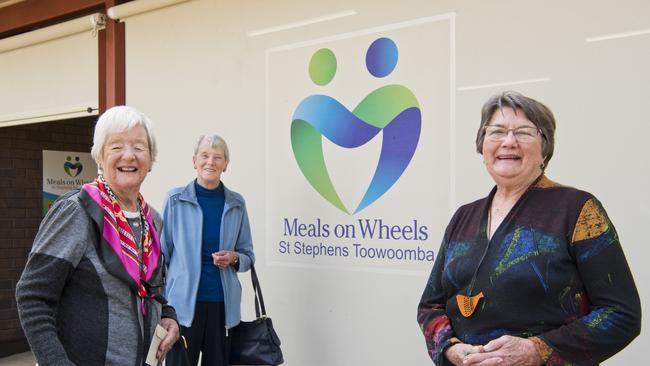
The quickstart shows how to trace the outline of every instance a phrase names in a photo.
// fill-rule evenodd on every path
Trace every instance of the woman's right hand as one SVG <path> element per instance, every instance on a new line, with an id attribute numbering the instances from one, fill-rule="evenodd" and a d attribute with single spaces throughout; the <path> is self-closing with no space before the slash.
<path id="1" fill-rule="evenodd" d="M 483 346 L 476 346 L 468 344 L 462 343 L 457 343 L 446 349 L 444 355 L 447 359 L 451 363 L 456 366 L 468 365 L 462 361 L 467 360 L 467 356 L 471 354 L 483 352 Z"/>

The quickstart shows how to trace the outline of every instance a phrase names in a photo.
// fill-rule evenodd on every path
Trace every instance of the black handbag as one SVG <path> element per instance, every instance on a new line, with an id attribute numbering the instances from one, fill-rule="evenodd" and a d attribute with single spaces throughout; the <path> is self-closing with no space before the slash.
<path id="1" fill-rule="evenodd" d="M 175 361 L 180 363 L 183 366 L 192 366 L 189 361 L 189 358 L 187 352 L 188 345 L 185 337 L 181 335 L 170 351 L 171 354 L 172 350 L 175 354 L 180 359 Z M 162 365 L 162 362 L 159 364 Z M 169 352 L 168 355 L 169 357 Z"/>
<path id="2" fill-rule="evenodd" d="M 251 266 L 251 277 L 255 298 L 255 303 L 256 319 L 252 321 L 242 321 L 235 327 L 231 331 L 229 359 L 230 365 L 269 365 L 273 366 L 282 364 L 284 362 L 282 352 L 280 348 L 281 342 L 273 327 L 272 320 L 267 316 L 261 289 L 257 275 L 254 266 Z"/>

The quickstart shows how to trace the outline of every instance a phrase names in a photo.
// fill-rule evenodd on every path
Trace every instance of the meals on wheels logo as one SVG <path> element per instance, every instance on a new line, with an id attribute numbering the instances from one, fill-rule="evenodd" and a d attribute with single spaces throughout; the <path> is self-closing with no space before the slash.
<path id="1" fill-rule="evenodd" d="M 295 159 L 304 176 L 316 191 L 335 207 L 346 213 L 351 213 L 343 203 L 329 175 L 323 152 L 322 138 L 324 136 L 338 146 L 346 148 L 357 148 L 367 143 L 381 132 L 383 134 L 380 156 L 373 176 L 364 195 L 352 213 L 356 214 L 370 205 L 387 192 L 398 180 L 409 164 L 417 148 L 421 130 L 421 115 L 420 106 L 416 97 L 410 89 L 401 84 L 389 84 L 371 91 L 353 110 L 349 110 L 343 103 L 331 96 L 318 94 L 311 95 L 303 99 L 294 111 L 291 127 L 291 143 Z M 397 45 L 391 38 L 381 37 L 371 43 L 366 52 L 366 68 L 374 77 L 383 78 L 391 74 L 397 65 L 399 56 Z M 337 58 L 333 51 L 327 48 L 321 48 L 312 55 L 309 65 L 309 74 L 312 81 L 319 86 L 327 85 L 335 76 L 337 69 Z"/>
<path id="2" fill-rule="evenodd" d="M 387 24 L 375 24 L 371 27 L 278 45 L 266 49 L 266 200 L 266 259 L 269 264 L 301 268 L 342 269 L 423 275 L 429 272 L 444 229 L 434 223 L 448 219 L 453 204 L 455 127 L 454 20 L 454 14 L 442 14 Z"/>
<path id="3" fill-rule="evenodd" d="M 78 188 L 85 183 L 92 181 L 95 177 L 96 167 L 90 153 L 84 152 L 43 150 L 42 160 L 43 178 L 42 186 L 43 190 L 42 211 L 44 216 L 51 206 L 58 197 L 71 190 Z"/>
<path id="4" fill-rule="evenodd" d="M 72 160 L 71 156 L 67 156 L 66 161 L 64 164 L 64 170 L 68 176 L 73 177 L 77 177 L 82 172 L 83 168 L 83 166 L 78 155 L 74 159 L 76 163 L 72 163 L 71 160 Z"/>

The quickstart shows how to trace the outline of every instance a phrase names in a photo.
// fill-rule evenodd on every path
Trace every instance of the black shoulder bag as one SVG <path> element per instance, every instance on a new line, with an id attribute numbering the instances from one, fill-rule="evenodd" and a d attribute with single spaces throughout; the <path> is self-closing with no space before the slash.
<path id="1" fill-rule="evenodd" d="M 230 365 L 269 365 L 273 366 L 282 364 L 284 362 L 282 352 L 280 348 L 281 342 L 273 327 L 271 318 L 267 317 L 261 289 L 257 275 L 254 266 L 251 264 L 251 277 L 255 298 L 255 303 L 256 319 L 252 321 L 241 321 L 237 326 L 232 329 L 231 344 L 229 355 L 229 359 Z"/>

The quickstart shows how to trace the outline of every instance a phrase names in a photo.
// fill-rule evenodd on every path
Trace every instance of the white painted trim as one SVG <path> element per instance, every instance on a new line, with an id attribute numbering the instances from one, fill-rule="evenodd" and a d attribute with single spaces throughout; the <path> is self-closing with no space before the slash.
<path id="1" fill-rule="evenodd" d="M 625 32 L 608 34 L 596 36 L 586 38 L 586 42 L 596 42 L 608 40 L 612 40 L 617 39 L 650 34 L 650 29 L 644 29 L 640 30 Z"/>
<path id="2" fill-rule="evenodd" d="M 361 30 L 324 37 L 271 48 L 267 49 L 268 52 L 273 52 L 289 50 L 310 46 L 322 43 L 336 41 L 364 35 L 369 35 L 392 30 L 404 28 L 416 25 L 424 24 L 437 21 L 448 20 L 455 16 L 455 13 L 445 13 L 440 15 L 420 18 L 386 25 L 363 29 Z"/>
<path id="3" fill-rule="evenodd" d="M 299 21 L 288 23 L 281 25 L 250 31 L 246 33 L 248 37 L 253 37 L 267 34 L 296 28 L 323 22 L 337 19 L 349 16 L 355 15 L 358 13 L 354 10 L 347 10 L 341 12 L 325 15 L 319 17 L 311 18 Z"/>
<path id="4" fill-rule="evenodd" d="M 456 90 L 461 91 L 465 91 L 481 89 L 498 87 L 516 85 L 543 82 L 547 82 L 551 80 L 549 77 L 541 77 L 543 78 L 528 79 L 524 80 L 500 82 L 488 84 L 460 87 Z"/>
<path id="5" fill-rule="evenodd" d="M 44 110 L 34 111 L 27 113 L 23 113 L 1 116 L 0 117 L 0 128 L 18 125 L 28 124 L 69 119 L 73 118 L 98 115 L 98 109 L 94 102 L 86 105 L 67 106 L 63 107 Z"/>
<path id="6" fill-rule="evenodd" d="M 9 51 L 26 47 L 76 34 L 95 29 L 99 29 L 98 22 L 104 16 L 98 12 L 89 16 L 86 16 L 62 23 L 10 37 L 0 40 L 0 54 Z"/>
<path id="7" fill-rule="evenodd" d="M 449 154 L 450 174 L 449 179 L 450 183 L 449 198 L 449 211 L 451 216 L 455 212 L 457 203 L 457 192 L 456 187 L 457 181 L 456 177 L 457 173 L 456 140 L 457 142 L 456 117 L 456 93 L 454 90 L 456 87 L 456 46 L 455 41 L 456 13 L 449 14 L 450 30 L 450 115 L 450 127 L 449 135 L 450 141 Z"/>
<path id="8" fill-rule="evenodd" d="M 114 20 L 123 20 L 131 16 L 170 6 L 189 1 L 190 0 L 136 0 L 138 1 L 133 1 L 112 7 L 107 10 L 107 16 Z"/>

